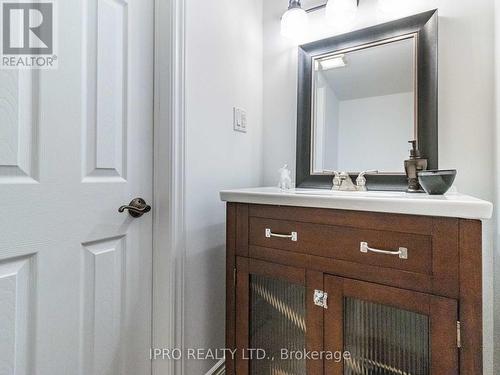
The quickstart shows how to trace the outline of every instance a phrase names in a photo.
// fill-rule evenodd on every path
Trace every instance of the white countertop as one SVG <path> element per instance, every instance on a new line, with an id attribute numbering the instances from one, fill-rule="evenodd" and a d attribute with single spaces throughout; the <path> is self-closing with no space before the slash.
<path id="1" fill-rule="evenodd" d="M 346 192 L 316 189 L 294 189 L 283 191 L 276 187 L 263 187 L 259 188 L 252 188 L 220 191 L 222 201 L 243 203 L 324 208 L 392 213 L 472 219 L 490 219 L 492 215 L 493 205 L 489 202 L 463 194 L 455 193 L 448 193 L 443 196 L 432 196 L 425 194 L 411 194 L 403 192 L 386 192 L 380 191 L 358 192 Z"/>

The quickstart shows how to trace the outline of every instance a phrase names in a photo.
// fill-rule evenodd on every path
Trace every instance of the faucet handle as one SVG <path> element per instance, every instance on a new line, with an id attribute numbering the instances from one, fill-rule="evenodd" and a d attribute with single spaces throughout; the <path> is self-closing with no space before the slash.
<path id="1" fill-rule="evenodd" d="M 333 181 L 332 182 L 333 184 L 332 189 L 334 190 L 338 190 L 340 187 L 342 183 L 341 173 L 340 175 L 340 173 L 336 171 L 332 171 L 332 172 L 334 175 Z"/>
<path id="2" fill-rule="evenodd" d="M 334 190 L 338 190 L 340 187 L 342 182 L 341 173 L 337 172 L 339 171 L 331 170 L 323 170 L 323 172 L 333 174 L 333 179 L 332 183 L 333 183 L 332 189 Z"/>
<path id="3" fill-rule="evenodd" d="M 365 175 L 370 173 L 371 175 L 372 173 L 375 174 L 380 172 L 377 170 L 368 170 L 360 173 L 359 174 L 356 180 L 356 185 L 358 188 L 358 190 L 366 191 L 366 180 Z"/>

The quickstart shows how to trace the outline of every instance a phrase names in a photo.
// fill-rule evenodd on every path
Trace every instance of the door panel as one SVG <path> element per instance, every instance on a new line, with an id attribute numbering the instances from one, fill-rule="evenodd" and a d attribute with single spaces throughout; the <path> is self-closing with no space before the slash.
<path id="1" fill-rule="evenodd" d="M 126 247 L 126 236 L 117 238 L 98 241 L 92 243 L 84 244 L 83 274 L 83 312 L 82 316 L 83 354 L 83 363 L 84 373 L 92 374 L 97 373 L 103 373 L 107 370 L 118 375 L 122 373 L 123 357 L 123 345 L 120 345 L 122 333 L 125 329 L 123 315 L 123 305 L 125 298 L 125 286 L 123 280 L 126 270 Z"/>
<path id="2" fill-rule="evenodd" d="M 5 212 L 0 218 L 0 374 L 27 375 L 91 375 L 146 374 L 151 372 L 149 353 L 151 342 L 152 258 L 152 214 L 134 220 L 126 213 L 119 213 L 117 208 L 140 196 L 150 203 L 153 197 L 153 0 L 66 0 L 57 2 L 58 40 L 58 69 L 35 71 L 0 70 L 0 191 Z"/>
<path id="3" fill-rule="evenodd" d="M 325 351 L 345 351 L 350 357 L 339 363 L 325 361 L 326 373 L 334 375 L 350 375 L 366 373 L 388 374 L 401 373 L 420 375 L 450 375 L 458 373 L 458 354 L 456 330 L 457 314 L 457 301 L 415 292 L 333 276 L 325 276 L 325 290 L 329 296 L 330 306 L 325 312 Z"/>

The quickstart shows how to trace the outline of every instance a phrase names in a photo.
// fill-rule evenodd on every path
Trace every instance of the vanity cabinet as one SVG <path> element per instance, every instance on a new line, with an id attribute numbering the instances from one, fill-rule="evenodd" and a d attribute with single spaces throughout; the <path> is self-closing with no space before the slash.
<path id="1" fill-rule="evenodd" d="M 226 373 L 240 375 L 327 375 L 385 374 L 440 375 L 455 374 L 482 375 L 481 221 L 446 217 L 408 215 L 319 208 L 253 204 L 227 202 L 227 316 L 226 333 L 227 347 L 237 349 L 235 359 L 226 361 Z"/>

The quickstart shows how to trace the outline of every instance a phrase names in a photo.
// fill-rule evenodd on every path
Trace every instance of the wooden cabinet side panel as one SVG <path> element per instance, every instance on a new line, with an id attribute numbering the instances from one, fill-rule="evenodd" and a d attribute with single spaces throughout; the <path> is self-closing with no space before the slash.
<path id="1" fill-rule="evenodd" d="M 482 303 L 482 225 L 480 221 L 474 220 L 460 220 L 459 226 L 460 240 L 460 254 L 459 258 L 460 262 L 460 299 L 459 318 L 462 323 L 461 332 L 461 341 L 462 345 L 460 359 L 460 375 L 476 375 L 483 374 L 483 361 L 482 354 L 483 350 Z"/>
<path id="2" fill-rule="evenodd" d="M 236 235 L 236 203 L 228 203 L 226 210 L 226 330 L 225 334 L 226 340 L 226 348 L 235 350 L 235 294 L 235 271 L 236 266 L 235 261 Z M 226 369 L 226 373 L 232 375 L 234 374 L 234 360 L 229 356 L 228 356 L 225 363 Z"/>
<path id="3" fill-rule="evenodd" d="M 459 292 L 459 220 L 448 218 L 434 218 L 433 223 L 433 231 L 432 235 L 433 247 L 433 267 L 432 271 L 433 277 L 432 288 L 433 294 L 450 297 L 458 298 Z"/>
<path id="4" fill-rule="evenodd" d="M 248 248 L 249 240 L 248 242 L 249 228 L 249 206 L 246 204 L 237 204 L 236 209 L 236 255 L 239 256 L 248 257 Z"/>

